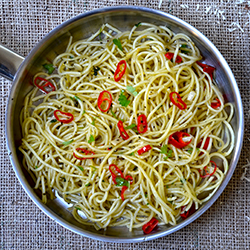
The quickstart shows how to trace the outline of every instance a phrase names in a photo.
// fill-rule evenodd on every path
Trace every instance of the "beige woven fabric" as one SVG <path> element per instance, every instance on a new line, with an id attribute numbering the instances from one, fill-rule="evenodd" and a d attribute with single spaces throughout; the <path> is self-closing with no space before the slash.
<path id="1" fill-rule="evenodd" d="M 138 0 L 105 0 L 101 1 L 95 0 L 66 0 L 62 1 L 44 0 L 37 1 L 33 0 L 0 0 L 0 42 L 23 55 L 27 55 L 33 46 L 55 27 L 64 21 L 81 13 L 97 8 L 115 5 L 136 5 L 159 9 L 172 14 L 186 21 L 198 29 L 216 45 L 228 62 L 235 76 L 240 89 L 243 100 L 246 126 L 244 144 L 240 160 L 236 170 L 230 182 L 224 192 L 212 207 L 196 221 L 178 232 L 157 240 L 138 244 L 120 244 L 100 242 L 83 237 L 72 232 L 57 224 L 38 209 L 26 194 L 17 180 L 7 155 L 4 127 L 6 105 L 11 82 L 0 77 L 0 135 L 1 139 L 0 148 L 0 249 L 118 249 L 244 249 L 248 249 L 250 245 L 250 183 L 240 179 L 243 172 L 242 166 L 246 164 L 249 158 L 250 144 L 250 131 L 248 127 L 250 117 L 248 112 L 250 105 L 250 43 L 249 39 L 250 29 L 250 1 L 238 0 Z M 250 178 L 250 168 L 247 173 Z"/>

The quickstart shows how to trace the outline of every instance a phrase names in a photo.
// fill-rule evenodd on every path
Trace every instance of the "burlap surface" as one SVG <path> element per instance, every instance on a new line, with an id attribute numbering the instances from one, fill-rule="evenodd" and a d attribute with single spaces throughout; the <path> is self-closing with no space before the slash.
<path id="1" fill-rule="evenodd" d="M 90 0 L 73 0 L 55 1 L 51 0 L 29 1 L 15 0 L 17 1 L 0 0 L 0 42 L 24 56 L 28 54 L 32 47 L 52 29 L 64 21 L 81 13 L 97 8 L 115 5 L 136 5 L 159 9 L 172 14 L 186 21 L 198 29 L 216 45 L 228 62 L 235 76 L 240 89 L 243 100 L 246 126 L 243 150 L 236 170 L 230 182 L 224 192 L 212 207 L 196 221 L 178 232 L 157 240 L 138 244 L 120 244 L 100 242 L 83 237 L 68 230 L 57 224 L 40 211 L 23 190 L 14 173 L 7 155 L 4 127 L 6 104 L 11 82 L 0 77 L 0 134 L 1 138 L 0 149 L 0 249 L 132 249 L 248 249 L 250 245 L 250 211 L 249 207 L 250 195 L 250 184 L 241 178 L 243 171 L 242 166 L 246 164 L 249 157 L 250 144 L 249 140 L 250 134 L 248 127 L 250 120 L 248 116 L 250 83 L 250 43 L 249 39 L 250 25 L 250 1 L 236 0 L 206 0 L 202 1 L 196 0 L 130 0 L 124 1 L 118 0 L 104 1 Z"/>

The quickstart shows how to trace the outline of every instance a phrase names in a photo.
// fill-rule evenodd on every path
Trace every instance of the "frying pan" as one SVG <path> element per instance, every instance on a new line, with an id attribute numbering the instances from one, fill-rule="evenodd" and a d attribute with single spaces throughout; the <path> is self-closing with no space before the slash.
<path id="1" fill-rule="evenodd" d="M 25 190 L 30 197 L 42 211 L 54 220 L 69 229 L 84 236 L 99 240 L 114 242 L 140 242 L 154 239 L 165 236 L 178 230 L 189 224 L 203 214 L 216 200 L 225 188 L 233 174 L 239 158 L 242 145 L 244 128 L 243 109 L 242 103 L 238 87 L 234 77 L 227 63 L 223 57 L 213 44 L 203 35 L 193 27 L 185 22 L 173 16 L 163 12 L 141 7 L 122 7 L 112 7 L 94 10 L 78 16 L 60 25 L 52 31 L 39 42 L 25 59 L 21 56 L 0 45 L 0 74 L 13 81 L 12 87 L 9 97 L 6 113 L 5 130 L 7 137 L 7 146 L 12 164 L 17 177 Z M 182 32 L 189 36 L 200 50 L 207 64 L 212 65 L 216 68 L 216 74 L 215 78 L 220 90 L 227 100 L 233 104 L 235 111 L 233 119 L 231 123 L 233 127 L 236 139 L 235 147 L 233 152 L 229 158 L 229 169 L 220 187 L 210 200 L 201 206 L 194 214 L 184 221 L 178 221 L 177 225 L 173 226 L 166 225 L 158 227 L 152 234 L 144 235 L 140 228 L 129 232 L 127 228 L 123 227 L 109 228 L 97 231 L 91 226 L 86 226 L 79 223 L 75 220 L 67 208 L 67 204 L 59 197 L 49 201 L 46 205 L 42 203 L 38 192 L 33 190 L 34 184 L 22 164 L 22 156 L 17 149 L 21 142 L 21 129 L 19 117 L 25 96 L 33 87 L 30 83 L 35 73 L 42 70 L 42 65 L 48 61 L 52 61 L 59 54 L 65 51 L 70 36 L 73 36 L 74 41 L 88 37 L 95 31 L 99 29 L 103 23 L 109 23 L 122 30 L 129 29 L 139 22 L 150 22 L 159 25 L 165 25 L 175 32 Z"/>

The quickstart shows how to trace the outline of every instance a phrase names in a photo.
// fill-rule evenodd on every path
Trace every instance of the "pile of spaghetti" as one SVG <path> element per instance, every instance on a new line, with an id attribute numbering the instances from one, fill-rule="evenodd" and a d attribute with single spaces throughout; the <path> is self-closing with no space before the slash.
<path id="1" fill-rule="evenodd" d="M 143 227 L 144 233 L 150 233 L 157 223 L 175 225 L 180 218 L 185 219 L 212 196 L 220 185 L 228 169 L 228 162 L 226 158 L 232 151 L 234 146 L 234 133 L 230 124 L 234 109 L 230 103 L 224 104 L 224 100 L 213 79 L 214 68 L 198 61 L 203 58 L 190 38 L 184 34 L 175 34 L 166 27 L 145 23 L 138 23 L 130 31 L 122 32 L 108 24 L 104 24 L 97 32 L 87 39 L 73 42 L 71 37 L 66 51 L 55 58 L 52 64 L 44 64 L 46 69 L 36 74 L 33 81 L 36 87 L 26 96 L 24 107 L 20 116 L 23 136 L 22 143 L 19 149 L 24 154 L 23 163 L 34 178 L 35 188 L 41 190 L 44 204 L 58 195 L 71 205 L 72 214 L 80 223 L 93 225 L 98 229 L 110 226 L 126 226 L 130 230 Z"/>

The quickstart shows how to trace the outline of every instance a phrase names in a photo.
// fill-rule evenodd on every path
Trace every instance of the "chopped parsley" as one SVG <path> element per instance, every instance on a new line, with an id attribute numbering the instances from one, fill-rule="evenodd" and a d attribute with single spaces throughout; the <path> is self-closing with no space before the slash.
<path id="1" fill-rule="evenodd" d="M 110 110 L 112 115 L 112 116 L 118 120 L 119 120 L 116 115 L 112 109 L 112 105 Z"/>
<path id="2" fill-rule="evenodd" d="M 134 25 L 136 26 L 137 27 L 141 26 L 141 22 L 138 23 Z"/>
<path id="3" fill-rule="evenodd" d="M 91 178 L 93 176 L 97 169 L 97 168 L 91 165 L 90 166 L 92 169 L 93 167 L 93 172 Z"/>
<path id="4" fill-rule="evenodd" d="M 43 64 L 43 66 L 48 72 L 48 74 L 52 74 L 55 69 L 53 65 L 54 64 Z"/>
<path id="5" fill-rule="evenodd" d="M 139 93 L 135 91 L 137 90 L 132 86 L 127 86 L 126 89 L 135 96 L 139 95 L 137 94 Z"/>
<path id="6" fill-rule="evenodd" d="M 78 101 L 82 101 L 79 97 L 75 96 L 73 97 Z"/>
<path id="7" fill-rule="evenodd" d="M 185 44 L 183 44 L 179 47 L 182 48 L 187 48 L 189 47 Z M 186 50 L 181 50 L 181 53 L 188 54 L 188 51 Z"/>
<path id="8" fill-rule="evenodd" d="M 93 66 L 94 72 L 94 76 L 97 76 L 98 72 L 100 69 L 101 68 L 97 66 Z"/>
<path id="9" fill-rule="evenodd" d="M 92 122 L 91 123 L 94 127 L 95 125 L 95 123 L 96 117 L 94 117 Z"/>
<path id="10" fill-rule="evenodd" d="M 190 148 L 186 151 L 190 154 L 192 154 L 193 150 L 193 148 Z M 196 148 L 197 152 L 199 152 L 199 148 Z"/>
<path id="11" fill-rule="evenodd" d="M 57 122 L 57 119 L 53 119 L 49 122 L 53 123 Z"/>
<path id="12" fill-rule="evenodd" d="M 119 96 L 118 100 L 121 105 L 125 107 L 127 107 L 129 105 L 130 101 L 131 100 L 128 100 L 126 96 L 124 94 L 124 90 L 122 90 L 120 95 Z"/>
<path id="13" fill-rule="evenodd" d="M 85 109 L 82 114 L 82 116 L 86 113 Z"/>
<path id="14" fill-rule="evenodd" d="M 145 194 L 145 198 L 149 197 L 148 196 L 148 194 Z"/>
<path id="15" fill-rule="evenodd" d="M 83 167 L 79 166 L 76 166 L 82 171 L 84 171 Z"/>
<path id="16" fill-rule="evenodd" d="M 132 124 L 124 128 L 125 130 L 130 129 L 132 129 L 137 126 L 136 124 L 132 123 Z"/>
<path id="17" fill-rule="evenodd" d="M 161 149 L 160 153 L 163 154 L 165 154 L 167 156 L 163 159 L 165 160 L 169 158 L 170 157 L 172 157 L 173 151 L 170 149 L 169 149 L 167 145 L 163 145 L 161 148 Z"/>
<path id="18" fill-rule="evenodd" d="M 119 38 L 117 39 L 113 39 L 113 43 L 122 51 L 123 51 L 123 49 L 120 39 Z"/>
<path id="19" fill-rule="evenodd" d="M 167 186 L 166 184 L 166 188 L 169 188 L 168 184 Z"/>
<path id="20" fill-rule="evenodd" d="M 149 203 L 146 204 L 149 205 Z"/>
<path id="21" fill-rule="evenodd" d="M 35 166 L 36 169 L 39 167 Z"/>
<path id="22" fill-rule="evenodd" d="M 69 141 L 62 142 L 62 144 L 66 146 L 72 143 L 74 140 L 73 139 Z"/>
<path id="23" fill-rule="evenodd" d="M 130 156 L 134 156 L 135 153 L 133 152 L 128 155 Z"/>
<path id="24" fill-rule="evenodd" d="M 88 142 L 89 143 L 91 143 L 95 141 L 95 139 L 93 135 L 90 135 Z"/>
<path id="25" fill-rule="evenodd" d="M 102 41 L 101 35 L 102 31 L 102 28 L 100 28 L 99 36 L 99 40 Z"/>
<path id="26" fill-rule="evenodd" d="M 75 209 L 80 210 L 81 210 L 81 208 L 75 207 Z"/>
<path id="27" fill-rule="evenodd" d="M 157 109 L 158 110 L 164 105 L 160 105 Z"/>
<path id="28" fill-rule="evenodd" d="M 89 183 L 85 184 L 86 187 L 91 185 L 89 184 L 91 183 Z"/>
<path id="29" fill-rule="evenodd" d="M 128 186 L 126 187 L 130 188 L 130 184 L 129 181 L 128 181 L 123 178 L 119 176 L 115 178 L 116 182 L 117 182 L 116 186 Z"/>

